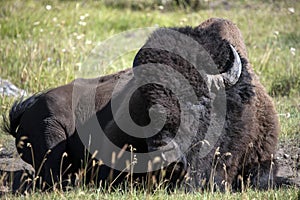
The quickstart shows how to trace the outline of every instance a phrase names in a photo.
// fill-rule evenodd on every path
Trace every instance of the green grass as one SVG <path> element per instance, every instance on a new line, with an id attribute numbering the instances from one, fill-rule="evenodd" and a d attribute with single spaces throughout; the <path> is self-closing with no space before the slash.
<path id="1" fill-rule="evenodd" d="M 225 193 L 227 194 L 217 192 L 213 193 L 203 192 L 192 193 L 187 195 L 187 194 L 183 192 L 177 191 L 172 194 L 167 194 L 163 191 L 158 191 L 152 194 L 144 192 L 138 192 L 134 191 L 133 193 L 127 192 L 114 192 L 112 193 L 102 192 L 98 189 L 77 189 L 66 193 L 58 192 L 59 191 L 46 194 L 42 193 L 35 193 L 32 195 L 24 197 L 23 199 L 38 200 L 42 198 L 45 200 L 64 199 L 73 199 L 71 200 L 80 199 L 90 200 L 99 199 L 124 200 L 132 199 L 137 200 L 143 199 L 156 200 L 160 199 L 171 200 L 177 199 L 192 200 L 198 199 L 201 200 L 213 200 L 217 199 L 228 200 L 251 200 L 257 199 L 262 200 L 297 200 L 297 196 L 300 196 L 299 192 L 295 189 L 289 189 L 273 191 L 264 192 L 256 191 L 252 190 L 244 193 Z M 20 199 L 20 197 L 16 197 L 11 195 L 6 196 L 7 199 Z"/>
<path id="2" fill-rule="evenodd" d="M 260 77 L 267 90 L 274 98 L 277 109 L 280 115 L 281 127 L 281 139 L 299 137 L 300 131 L 300 106 L 299 102 L 300 92 L 300 58 L 299 54 L 300 48 L 300 4 L 296 0 L 290 1 L 262 1 L 256 0 L 251 2 L 245 1 L 228 1 L 230 6 L 224 5 L 218 1 L 213 2 L 215 6 L 211 9 L 206 1 L 200 1 L 206 9 L 194 10 L 189 8 L 185 10 L 174 7 L 161 9 L 159 1 L 154 4 L 145 3 L 146 1 L 137 1 L 126 3 L 125 8 L 109 1 L 105 5 L 100 1 L 86 1 L 82 2 L 70 1 L 0 1 L 0 78 L 8 79 L 21 88 L 33 93 L 55 87 L 70 82 L 75 76 L 76 71 L 89 55 L 92 49 L 96 47 L 98 43 L 116 34 L 131 29 L 157 26 L 182 26 L 187 25 L 196 26 L 206 19 L 213 17 L 220 17 L 229 19 L 236 23 L 242 32 L 247 46 L 250 60 L 256 72 Z M 182 193 L 171 195 L 166 195 L 161 193 L 150 195 L 149 199 L 196 199 L 214 199 L 218 198 L 233 199 L 295 199 L 297 191 L 292 189 L 266 192 L 249 192 L 230 195 L 203 193 L 205 194 L 194 194 L 186 196 Z M 133 195 L 126 193 L 124 197 L 120 194 L 103 194 L 96 191 L 88 191 L 79 189 L 66 193 L 55 192 L 48 195 L 35 194 L 29 198 L 59 199 L 61 198 L 78 199 L 84 198 L 89 199 L 99 198 L 110 199 L 125 199 L 129 198 L 138 199 L 147 197 L 143 192 Z M 131 67 L 135 51 L 116 59 L 118 60 L 109 66 L 105 73 L 109 73 Z M 10 107 L 14 99 L 9 97 L 1 96 L 0 101 L 0 114 L 4 114 Z M 0 140 L 4 145 L 11 137 L 0 133 Z M 46 9 L 47 4 L 51 5 L 51 10 Z M 289 8 L 294 8 L 293 14 Z"/>

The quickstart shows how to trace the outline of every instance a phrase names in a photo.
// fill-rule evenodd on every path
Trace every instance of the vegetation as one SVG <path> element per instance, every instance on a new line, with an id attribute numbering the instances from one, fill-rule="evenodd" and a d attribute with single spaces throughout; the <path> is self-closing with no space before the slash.
<path id="1" fill-rule="evenodd" d="M 127 192 L 119 192 L 109 193 L 100 191 L 96 189 L 77 189 L 67 192 L 61 192 L 57 191 L 50 193 L 46 194 L 40 193 L 35 193 L 29 196 L 25 196 L 23 199 L 37 200 L 41 199 L 48 200 L 73 199 L 71 200 L 82 199 L 89 200 L 100 199 L 123 200 L 133 199 L 136 200 L 144 199 L 155 200 L 161 199 L 170 200 L 178 199 L 193 200 L 197 199 L 202 200 L 212 200 L 216 199 L 237 200 L 244 199 L 246 200 L 251 199 L 282 200 L 297 200 L 297 194 L 299 197 L 299 192 L 295 189 L 289 189 L 273 191 L 264 192 L 260 192 L 252 190 L 248 191 L 244 193 L 225 193 L 227 194 L 217 192 L 211 193 L 208 192 L 204 193 L 197 192 L 199 193 L 188 194 L 188 195 L 183 192 L 179 191 L 172 194 L 168 194 L 161 190 L 151 194 L 141 191 L 134 191 L 133 193 Z M 8 199 L 21 199 L 21 198 L 10 195 L 5 197 Z"/>
<path id="2" fill-rule="evenodd" d="M 52 88 L 69 82 L 76 77 L 76 72 L 79 68 L 84 67 L 85 60 L 93 49 L 102 41 L 124 31 L 139 28 L 158 26 L 196 26 L 210 17 L 220 17 L 229 19 L 236 23 L 242 32 L 247 46 L 250 60 L 256 72 L 260 77 L 267 90 L 274 98 L 281 122 L 281 139 L 296 138 L 300 131 L 300 106 L 299 102 L 300 92 L 300 58 L 299 54 L 300 48 L 300 14 L 300 4 L 296 0 L 286 1 L 263 1 L 257 0 L 249 2 L 244 0 L 236 1 L 199 1 L 199 5 L 195 5 L 195 0 L 188 4 L 184 1 L 166 4 L 170 1 L 154 1 L 153 3 L 143 0 L 117 3 L 113 1 L 47 1 L 28 1 L 16 0 L 14 1 L 0 1 L 0 78 L 8 79 L 18 86 L 30 93 L 34 93 Z M 57 191 L 46 195 L 37 193 L 27 198 L 40 199 L 60 199 L 64 198 L 73 199 L 139 199 L 143 198 L 156 199 L 218 199 L 297 199 L 297 190 L 293 189 L 259 192 L 252 190 L 243 193 L 231 194 L 209 193 L 185 194 L 179 191 L 175 194 L 167 195 L 162 191 L 149 195 L 141 191 L 107 194 L 95 189 L 81 188 L 64 193 Z M 109 65 L 105 73 L 115 72 L 132 66 L 135 50 L 119 58 Z M 15 99 L 0 94 L 0 114 L 6 113 Z M 0 131 L 0 142 L 4 145 L 13 139 Z M 13 198 L 11 195 L 5 198 Z"/>

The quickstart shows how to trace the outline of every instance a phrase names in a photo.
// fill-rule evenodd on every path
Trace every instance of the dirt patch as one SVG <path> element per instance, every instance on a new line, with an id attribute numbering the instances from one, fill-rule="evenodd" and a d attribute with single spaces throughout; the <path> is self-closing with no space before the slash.
<path id="1" fill-rule="evenodd" d="M 19 156 L 16 149 L 13 141 L 8 141 L 8 142 L 5 147 L 1 147 L 0 150 L 0 194 L 3 194 L 9 192 L 18 192 L 16 191 L 23 192 L 29 189 L 31 180 L 33 180 L 34 172 L 34 170 L 32 166 L 24 162 Z"/>
<path id="2" fill-rule="evenodd" d="M 277 176 L 286 179 L 290 184 L 294 184 L 300 187 L 300 138 L 296 138 L 294 139 L 290 139 L 282 141 L 280 141 L 276 155 L 275 154 L 276 161 L 278 168 Z"/>

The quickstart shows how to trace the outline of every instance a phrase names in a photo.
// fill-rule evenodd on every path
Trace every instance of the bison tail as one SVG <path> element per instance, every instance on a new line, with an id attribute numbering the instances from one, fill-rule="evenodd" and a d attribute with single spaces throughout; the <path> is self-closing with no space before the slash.
<path id="1" fill-rule="evenodd" d="M 36 102 L 41 94 L 42 93 L 38 93 L 24 100 L 24 99 L 22 96 L 19 100 L 15 101 L 11 108 L 9 112 L 9 116 L 7 118 L 7 116 L 3 114 L 3 128 L 2 126 L 3 131 L 15 137 L 16 137 L 17 131 L 18 126 L 19 126 L 21 118 L 25 111 Z"/>

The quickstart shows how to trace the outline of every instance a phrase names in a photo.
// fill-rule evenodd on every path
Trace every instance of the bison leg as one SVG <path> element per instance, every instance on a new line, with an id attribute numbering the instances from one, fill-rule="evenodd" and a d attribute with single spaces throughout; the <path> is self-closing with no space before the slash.
<path id="1" fill-rule="evenodd" d="M 42 189 L 44 190 L 51 189 L 51 187 L 56 187 L 62 189 L 63 189 L 67 186 L 70 181 L 68 179 L 70 164 L 69 160 L 68 155 L 65 151 L 66 151 L 66 141 L 62 141 L 50 150 L 47 155 L 45 161 L 42 165 L 40 175 L 42 178 Z"/>
<path id="2" fill-rule="evenodd" d="M 55 120 L 49 119 L 44 119 L 46 120 L 41 120 L 39 126 L 33 126 L 28 123 L 25 123 L 20 126 L 16 140 L 16 143 L 18 151 L 24 161 L 32 165 L 35 170 L 35 180 L 33 183 L 33 188 L 47 189 L 52 187 L 56 183 L 61 183 L 67 177 L 63 173 L 67 168 L 68 162 L 68 158 L 62 156 L 66 150 L 66 138 L 65 133 L 62 127 Z"/>

